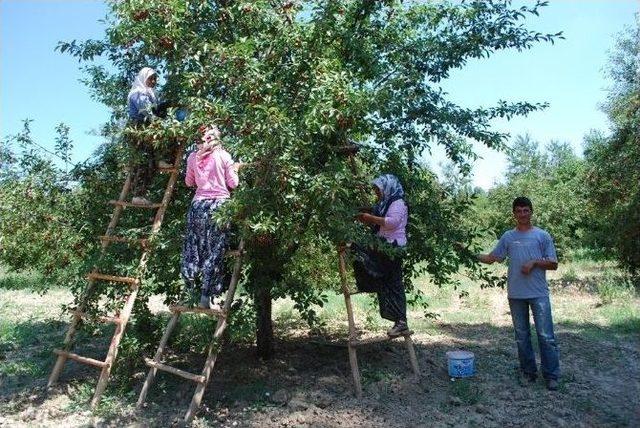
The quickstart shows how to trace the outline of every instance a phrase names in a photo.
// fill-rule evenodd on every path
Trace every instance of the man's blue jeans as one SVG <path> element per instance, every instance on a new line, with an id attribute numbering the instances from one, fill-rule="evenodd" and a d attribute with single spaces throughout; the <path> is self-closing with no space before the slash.
<path id="1" fill-rule="evenodd" d="M 535 374 L 537 370 L 536 362 L 531 340 L 529 313 L 529 307 L 533 315 L 541 357 L 541 370 L 544 378 L 557 380 L 560 374 L 559 365 L 559 353 L 553 329 L 551 306 L 549 296 L 527 299 L 509 299 L 509 304 L 516 337 L 520 367 L 526 374 Z"/>

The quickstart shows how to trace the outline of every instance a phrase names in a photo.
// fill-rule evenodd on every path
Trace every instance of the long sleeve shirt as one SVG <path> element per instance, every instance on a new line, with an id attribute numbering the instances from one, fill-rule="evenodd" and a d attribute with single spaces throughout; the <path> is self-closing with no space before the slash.
<path id="1" fill-rule="evenodd" d="M 136 122 L 143 122 L 152 119 L 154 115 L 152 109 L 155 103 L 150 95 L 140 92 L 136 92 L 131 95 L 128 100 L 128 111 L 130 119 Z"/>
<path id="2" fill-rule="evenodd" d="M 377 235 L 384 238 L 392 244 L 395 240 L 399 246 L 404 246 L 407 244 L 406 231 L 406 227 L 408 219 L 408 209 L 403 199 L 399 199 L 391 203 L 384 218 L 384 225 L 380 226 Z"/>
<path id="3" fill-rule="evenodd" d="M 209 199 L 226 199 L 230 197 L 230 190 L 236 188 L 239 182 L 237 171 L 233 166 L 234 162 L 228 152 L 221 148 L 212 152 L 202 159 L 198 160 L 196 152 L 192 152 L 188 157 L 187 162 L 187 170 L 185 180 L 185 184 L 190 187 L 197 187 L 194 200 Z M 200 165 L 195 164 L 200 161 Z"/>

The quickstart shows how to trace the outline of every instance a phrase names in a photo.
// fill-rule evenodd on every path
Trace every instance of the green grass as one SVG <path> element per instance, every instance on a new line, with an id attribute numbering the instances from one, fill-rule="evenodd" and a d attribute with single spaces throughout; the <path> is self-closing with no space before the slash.
<path id="1" fill-rule="evenodd" d="M 0 289 L 11 290 L 23 290 L 34 291 L 42 289 L 42 283 L 43 281 L 42 276 L 34 272 L 20 272 L 22 273 L 9 272 L 0 266 Z"/>
<path id="2" fill-rule="evenodd" d="M 22 378 L 29 377 L 34 378 L 44 376 L 50 368 L 52 363 L 52 357 L 51 350 L 55 343 L 56 337 L 60 329 L 60 323 L 55 322 L 49 323 L 33 320 L 17 323 L 0 316 L 0 375 L 15 377 L 15 382 L 21 382 Z"/>
<path id="3" fill-rule="evenodd" d="M 604 304 L 608 304 L 617 300 L 632 299 L 636 294 L 635 288 L 631 280 L 628 276 L 620 274 L 616 272 L 606 272 L 599 280 L 597 283 L 597 292 Z"/>
<path id="4" fill-rule="evenodd" d="M 479 383 L 470 378 L 471 379 L 457 379 L 449 383 L 449 391 L 451 396 L 459 398 L 464 405 L 472 405 L 477 404 L 482 401 L 484 393 Z"/>

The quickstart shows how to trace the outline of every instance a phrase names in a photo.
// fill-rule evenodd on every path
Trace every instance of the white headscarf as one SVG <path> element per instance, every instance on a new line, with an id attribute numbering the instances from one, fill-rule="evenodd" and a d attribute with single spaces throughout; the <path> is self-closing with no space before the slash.
<path id="1" fill-rule="evenodd" d="M 150 99 L 152 103 L 156 103 L 157 99 L 156 94 L 154 88 L 150 87 L 146 85 L 147 79 L 152 76 L 158 74 L 152 68 L 148 67 L 143 67 L 138 73 L 133 83 L 127 98 L 130 99 L 134 94 L 139 93 L 146 94 Z"/>

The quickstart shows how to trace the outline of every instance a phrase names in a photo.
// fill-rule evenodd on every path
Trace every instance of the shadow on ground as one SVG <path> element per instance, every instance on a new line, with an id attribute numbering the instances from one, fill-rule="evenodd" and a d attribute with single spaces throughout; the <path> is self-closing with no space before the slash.
<path id="1" fill-rule="evenodd" d="M 547 426 L 630 426 L 639 417 L 640 341 L 633 321 L 605 328 L 591 324 L 563 323 L 556 326 L 561 352 L 563 376 L 559 392 L 548 392 L 541 381 L 530 386 L 518 378 L 512 328 L 486 324 L 437 324 L 437 336 L 418 332 L 414 337 L 422 376 L 417 382 L 412 378 L 406 349 L 400 340 L 359 348 L 358 355 L 364 390 L 363 400 L 354 399 L 349 362 L 343 336 L 314 336 L 307 334 L 286 334 L 277 339 L 275 359 L 265 362 L 257 360 L 252 346 L 227 344 L 221 353 L 195 426 L 237 425 L 242 426 L 416 426 L 449 425 L 516 426 L 536 424 Z M 188 407 L 195 385 L 166 373 L 159 375 L 142 412 L 136 413 L 133 407 L 146 373 L 142 366 L 128 379 L 114 379 L 99 409 L 91 414 L 86 403 L 90 399 L 98 374 L 96 370 L 70 362 L 63 373 L 60 385 L 50 391 L 45 390 L 46 379 L 54 360 L 49 351 L 61 338 L 66 327 L 64 323 L 26 322 L 14 326 L 15 332 L 0 341 L 0 423 L 77 426 L 92 424 L 114 426 L 141 425 L 166 426 L 178 422 Z M 478 374 L 470 379 L 452 381 L 447 374 L 445 353 L 453 349 L 465 349 L 475 353 Z M 169 355 L 174 365 L 198 373 L 204 362 L 204 355 Z M 89 350 L 98 356 L 107 347 L 105 342 Z M 32 367 L 20 371 L 14 367 Z"/>

